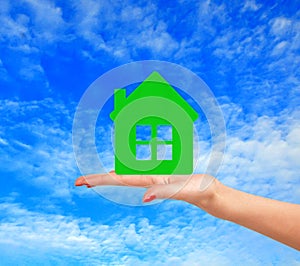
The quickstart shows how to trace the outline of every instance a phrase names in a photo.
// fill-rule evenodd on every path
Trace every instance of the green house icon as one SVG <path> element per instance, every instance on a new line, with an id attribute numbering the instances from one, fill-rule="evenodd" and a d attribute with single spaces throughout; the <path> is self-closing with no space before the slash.
<path id="1" fill-rule="evenodd" d="M 164 78 L 158 72 L 154 72 L 145 80 L 126 98 L 126 89 L 116 89 L 114 95 L 114 109 L 111 113 L 110 116 L 114 123 L 115 172 L 119 174 L 192 174 L 193 170 L 193 124 L 199 115 Z"/>

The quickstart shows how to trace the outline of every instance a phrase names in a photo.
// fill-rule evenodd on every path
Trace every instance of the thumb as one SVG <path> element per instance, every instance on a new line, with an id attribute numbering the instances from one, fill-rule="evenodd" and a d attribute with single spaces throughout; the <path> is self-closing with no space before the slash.
<path id="1" fill-rule="evenodd" d="M 149 202 L 155 199 L 166 199 L 171 198 L 176 199 L 180 199 L 180 192 L 181 190 L 184 186 L 184 182 L 177 182 L 179 183 L 167 184 L 160 184 L 151 186 L 145 193 L 143 198 L 143 202 Z"/>

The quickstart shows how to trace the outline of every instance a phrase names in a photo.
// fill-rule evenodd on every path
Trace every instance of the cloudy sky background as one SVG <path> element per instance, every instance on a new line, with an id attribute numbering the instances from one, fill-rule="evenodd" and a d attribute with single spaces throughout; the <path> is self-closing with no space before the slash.
<path id="1" fill-rule="evenodd" d="M 72 124 L 77 104 L 88 86 L 97 78 L 110 69 L 129 62 L 150 59 L 163 60 L 179 64 L 193 71 L 206 82 L 218 100 L 225 118 L 227 135 L 225 157 L 217 177 L 227 185 L 263 196 L 300 204 L 300 109 L 300 20 L 299 1 L 235 1 L 228 3 L 224 1 L 80 1 L 70 0 L 64 1 L 28 0 L 14 1 L 2 0 L 0 4 L 0 168 L 2 185 L 0 191 L 0 265 L 232 265 L 300 265 L 300 254 L 294 250 L 249 230 L 214 218 L 200 210 L 183 202 L 167 201 L 156 205 L 135 207 L 120 205 L 99 196 L 95 191 L 73 187 L 74 179 L 80 175 L 73 153 L 72 140 Z M 200 161 L 206 161 L 207 142 L 200 140 Z M 103 148 L 103 157 L 108 158 L 107 165 L 112 159 L 110 152 Z M 121 196 L 130 197 L 130 191 L 125 195 L 119 191 Z"/>

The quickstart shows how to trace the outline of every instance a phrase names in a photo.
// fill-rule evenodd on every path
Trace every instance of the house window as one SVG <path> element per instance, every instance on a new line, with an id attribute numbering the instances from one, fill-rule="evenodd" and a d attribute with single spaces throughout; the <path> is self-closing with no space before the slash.
<path id="1" fill-rule="evenodd" d="M 141 145 L 136 145 L 136 159 L 139 160 L 150 160 L 151 158 L 151 146 L 149 145 L 143 145 L 139 144 Z"/>
<path id="2" fill-rule="evenodd" d="M 172 160 L 173 139 L 172 136 L 172 125 L 136 125 L 136 160 Z"/>
<path id="3" fill-rule="evenodd" d="M 139 141 L 150 141 L 151 139 L 151 126 L 145 125 L 137 125 L 136 128 L 136 140 Z"/>
<path id="4" fill-rule="evenodd" d="M 158 144 L 157 147 L 157 160 L 172 160 L 172 145 L 160 144 Z"/>
<path id="5" fill-rule="evenodd" d="M 159 140 L 172 141 L 172 126 L 170 125 L 160 125 L 158 126 L 157 127 L 157 137 Z"/>

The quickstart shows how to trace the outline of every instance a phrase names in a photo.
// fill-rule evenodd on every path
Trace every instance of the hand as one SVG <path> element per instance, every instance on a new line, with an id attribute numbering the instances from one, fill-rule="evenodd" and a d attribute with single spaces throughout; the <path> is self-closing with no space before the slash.
<path id="1" fill-rule="evenodd" d="M 299 225 L 300 219 L 300 205 L 283 202 L 253 195 L 234 189 L 227 187 L 211 176 L 202 174 L 197 174 L 190 176 L 166 176 L 122 175 L 118 175 L 113 171 L 107 174 L 96 174 L 79 177 L 74 184 L 77 186 L 85 186 L 89 187 L 108 185 L 144 187 L 148 188 L 143 198 L 143 202 L 149 202 L 155 199 L 164 199 L 168 198 L 185 201 L 195 205 L 216 217 L 228 220 L 263 234 L 292 247 L 300 251 L 300 229 Z"/>
<path id="2" fill-rule="evenodd" d="M 74 184 L 77 186 L 87 186 L 88 188 L 96 186 L 112 185 L 121 186 L 146 187 L 148 188 L 143 198 L 143 202 L 149 202 L 155 199 L 173 199 L 186 201 L 199 207 L 210 213 L 212 212 L 211 207 L 218 187 L 221 183 L 211 176 L 202 174 L 197 174 L 190 176 L 176 175 L 172 176 L 158 175 L 152 175 L 148 176 L 144 175 L 118 175 L 112 170 L 109 174 L 95 174 L 79 177 Z"/>

